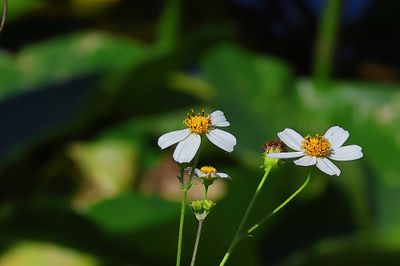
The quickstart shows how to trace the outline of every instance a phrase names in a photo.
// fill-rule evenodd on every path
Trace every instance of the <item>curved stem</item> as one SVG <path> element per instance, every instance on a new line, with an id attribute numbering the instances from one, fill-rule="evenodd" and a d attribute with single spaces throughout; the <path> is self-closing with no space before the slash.
<path id="1" fill-rule="evenodd" d="M 248 229 L 246 233 L 247 233 L 247 237 L 248 236 L 254 231 L 262 225 L 278 212 L 285 206 L 303 190 L 308 184 L 310 180 L 310 173 L 307 177 L 306 181 L 290 196 L 281 204 L 277 207 L 270 213 L 263 218 L 257 223 Z"/>
<path id="2" fill-rule="evenodd" d="M 257 198 L 271 169 L 270 166 L 269 168 L 265 168 L 265 173 L 260 182 L 248 206 L 233 239 L 224 257 L 219 265 L 221 266 L 225 265 L 226 262 L 229 258 L 234 249 L 237 244 L 241 239 L 243 229 L 247 221 L 249 215 Z"/>
<path id="3" fill-rule="evenodd" d="M 178 236 L 177 253 L 176 262 L 176 266 L 180 266 L 182 249 L 183 232 L 183 228 L 185 216 L 186 207 L 187 195 L 189 189 L 190 189 L 191 185 L 192 177 L 193 179 L 194 169 L 196 168 L 200 152 L 199 150 L 194 160 L 192 169 L 191 170 L 187 181 L 186 184 L 184 182 L 183 171 L 181 171 L 182 189 L 181 207 L 180 218 L 179 231 Z"/>
<path id="4" fill-rule="evenodd" d="M 202 229 L 204 219 L 200 219 L 198 222 L 198 227 L 196 239 L 194 248 L 192 257 L 191 264 L 189 265 L 193 266 L 195 265 L 196 257 L 198 249 L 199 241 L 200 241 L 200 237 Z"/>
<path id="5" fill-rule="evenodd" d="M 3 0 L 3 9 L 2 16 L 0 24 L 0 32 L 1 32 L 5 24 L 6 16 L 7 18 L 8 8 L 8 0 Z"/>

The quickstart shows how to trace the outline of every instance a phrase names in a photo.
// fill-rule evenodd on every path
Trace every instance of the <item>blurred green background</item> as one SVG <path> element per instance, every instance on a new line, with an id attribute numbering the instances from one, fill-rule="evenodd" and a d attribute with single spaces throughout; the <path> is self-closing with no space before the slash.
<path id="1" fill-rule="evenodd" d="M 400 265 L 400 67 L 398 30 L 400 25 L 398 1 L 356 0 L 265 0 L 195 1 L 51 0 L 10 0 L 6 26 L 0 37 L 0 266 L 31 266 L 174 265 L 179 209 L 178 169 L 172 158 L 172 148 L 160 152 L 156 142 L 160 134 L 181 128 L 184 117 L 190 109 L 223 110 L 232 126 L 228 130 L 238 138 L 238 144 L 232 155 L 206 144 L 199 164 L 211 164 L 232 176 L 232 182 L 216 182 L 209 193 L 218 203 L 205 223 L 198 258 L 198 265 L 217 265 L 227 248 L 249 200 L 262 174 L 261 146 L 285 127 L 294 128 L 304 135 L 322 133 L 332 125 L 340 125 L 351 132 L 347 143 L 362 145 L 365 157 L 359 161 L 338 163 L 343 173 L 338 177 L 329 177 L 318 171 L 313 172 L 311 183 L 304 192 L 251 238 L 239 243 L 228 265 L 275 265 L 279 266 L 338 265 Z M 288 162 L 270 176 L 250 218 L 253 223 L 278 205 L 304 182 L 309 170 Z M 183 265 L 189 264 L 195 236 L 196 220 L 188 211 L 184 235 Z M 190 193 L 191 200 L 199 197 L 201 186 L 197 185 Z"/>

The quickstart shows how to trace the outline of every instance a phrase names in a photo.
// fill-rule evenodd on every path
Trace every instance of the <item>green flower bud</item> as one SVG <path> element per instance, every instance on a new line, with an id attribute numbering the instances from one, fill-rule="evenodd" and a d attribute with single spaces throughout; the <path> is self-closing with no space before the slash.
<path id="1" fill-rule="evenodd" d="M 198 220 L 204 220 L 215 204 L 214 202 L 210 200 L 203 199 L 201 200 L 197 200 L 192 202 L 190 205 L 195 215 Z"/>

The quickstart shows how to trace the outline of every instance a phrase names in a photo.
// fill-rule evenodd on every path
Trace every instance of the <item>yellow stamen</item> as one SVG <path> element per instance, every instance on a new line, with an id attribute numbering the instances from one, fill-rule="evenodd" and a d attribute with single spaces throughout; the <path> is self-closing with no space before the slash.
<path id="1" fill-rule="evenodd" d="M 318 134 L 314 136 L 306 136 L 303 142 L 302 143 L 302 150 L 304 150 L 308 155 L 318 157 L 325 157 L 330 154 L 331 149 L 331 145 L 329 141 L 326 137 L 325 137 Z"/>
<path id="2" fill-rule="evenodd" d="M 202 135 L 208 132 L 210 128 L 211 124 L 211 119 L 209 116 L 205 116 L 204 111 L 202 113 L 195 115 L 193 111 L 192 109 L 192 111 L 184 121 L 185 125 L 189 128 L 191 132 L 198 133 L 196 134 Z"/>
<path id="3" fill-rule="evenodd" d="M 210 166 L 204 166 L 200 168 L 200 171 L 203 172 L 203 173 L 208 175 L 216 173 L 216 169 L 214 167 Z"/>

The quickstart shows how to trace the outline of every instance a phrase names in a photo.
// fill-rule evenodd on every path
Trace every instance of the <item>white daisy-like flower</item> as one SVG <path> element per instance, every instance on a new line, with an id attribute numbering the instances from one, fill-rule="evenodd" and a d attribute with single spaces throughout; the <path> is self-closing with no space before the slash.
<path id="1" fill-rule="evenodd" d="M 289 147 L 296 152 L 269 153 L 267 156 L 274 158 L 284 159 L 302 157 L 294 162 L 296 165 L 305 166 L 309 166 L 316 165 L 320 170 L 329 175 L 335 175 L 339 176 L 341 172 L 339 168 L 328 159 L 339 161 L 346 161 L 359 159 L 363 157 L 362 148 L 357 145 L 352 145 L 342 146 L 349 136 L 349 132 L 338 126 L 330 127 L 323 136 L 319 135 L 302 137 L 301 135 L 292 129 L 287 128 L 281 132 L 278 133 L 278 137 Z"/>
<path id="2" fill-rule="evenodd" d="M 231 152 L 233 151 L 236 144 L 236 138 L 231 134 L 225 131 L 219 129 L 216 127 L 226 127 L 231 124 L 226 119 L 223 112 L 218 109 L 209 115 L 205 115 L 204 112 L 196 114 L 192 111 L 183 122 L 188 128 L 170 132 L 163 135 L 158 139 L 158 144 L 162 150 L 176 143 L 178 143 L 173 154 L 173 159 L 179 163 L 188 163 L 194 158 L 200 146 L 202 136 L 205 135 L 213 144 L 226 151 Z"/>
<path id="3" fill-rule="evenodd" d="M 231 178 L 228 174 L 221 172 L 217 172 L 216 168 L 215 168 L 211 166 L 204 166 L 199 169 L 195 168 L 194 172 L 194 176 L 199 178 L 212 179 L 216 179 L 218 178 L 231 180 Z M 192 169 L 190 167 L 186 169 L 189 171 Z"/>

